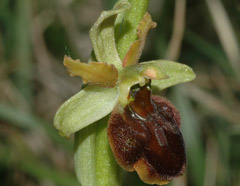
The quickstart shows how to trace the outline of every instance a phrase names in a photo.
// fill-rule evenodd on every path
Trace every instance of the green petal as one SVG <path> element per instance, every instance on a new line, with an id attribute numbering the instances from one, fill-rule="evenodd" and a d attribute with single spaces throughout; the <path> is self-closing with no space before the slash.
<path id="1" fill-rule="evenodd" d="M 87 83 L 93 85 L 98 85 L 104 87 L 113 87 L 116 85 L 118 78 L 118 72 L 115 66 L 111 64 L 107 64 L 102 62 L 97 62 L 83 63 L 78 59 L 79 60 L 74 60 L 70 57 L 66 56 L 64 58 L 64 66 L 68 68 L 68 73 L 72 76 L 81 76 L 84 83 Z"/>
<path id="2" fill-rule="evenodd" d="M 60 134 L 67 137 L 72 134 L 98 120 L 105 116 L 111 112 L 116 102 L 118 97 L 117 92 L 117 88 L 106 88 L 94 86 L 89 86 L 79 92 L 65 102 L 58 110 L 55 116 L 54 121 L 54 126 L 59 130 Z"/>
<path id="3" fill-rule="evenodd" d="M 118 55 L 118 53 L 116 47 L 114 31 L 115 20 L 116 20 L 117 15 L 129 9 L 130 9 L 131 4 L 126 1 L 121 1 L 115 5 L 114 9 L 109 11 L 103 11 L 98 19 L 90 31 L 90 36 L 95 54 L 98 61 L 105 62 L 115 65 L 118 69 L 122 68 L 122 64 L 121 60 Z"/>
<path id="4" fill-rule="evenodd" d="M 187 82 L 192 80 L 195 79 L 195 74 L 192 69 L 192 68 L 184 64 L 179 63 L 165 60 L 157 60 L 153 61 L 149 61 L 152 63 L 159 64 L 163 72 L 169 77 L 168 79 L 154 80 L 152 81 L 152 85 L 155 86 L 161 90 L 177 84 Z M 149 63 L 148 61 L 147 63 Z"/>

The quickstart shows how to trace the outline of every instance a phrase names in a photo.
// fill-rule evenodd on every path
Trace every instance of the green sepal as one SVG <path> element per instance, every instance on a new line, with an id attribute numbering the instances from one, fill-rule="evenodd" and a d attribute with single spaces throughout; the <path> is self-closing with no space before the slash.
<path id="1" fill-rule="evenodd" d="M 111 112 L 115 105 L 118 97 L 117 88 L 106 88 L 95 86 L 88 86 L 72 97 L 65 102 L 58 110 L 55 116 L 54 121 L 54 127 L 58 130 L 60 134 L 67 137 L 85 127 L 89 125 L 102 118 Z"/>
<path id="2" fill-rule="evenodd" d="M 114 31 L 114 27 L 116 18 L 118 14 L 122 13 L 127 10 L 130 9 L 131 5 L 126 1 L 120 1 L 120 2 L 116 4 L 112 10 L 107 11 L 103 11 L 98 19 L 91 29 L 90 32 L 90 36 L 92 43 L 92 45 L 98 62 L 99 61 L 104 62 L 115 65 L 118 69 L 122 69 L 122 62 L 120 58 L 119 57 L 116 47 Z"/>
<path id="3" fill-rule="evenodd" d="M 191 67 L 187 66 L 187 65 L 175 62 L 164 60 L 155 60 L 153 61 L 149 61 L 151 62 L 160 65 L 161 68 L 164 73 L 169 77 L 168 79 L 154 80 L 152 81 L 152 85 L 157 87 L 157 88 L 161 90 L 175 85 L 178 84 L 190 81 L 192 81 L 196 76 L 194 72 Z M 148 61 L 147 63 L 149 63 Z"/>
<path id="4" fill-rule="evenodd" d="M 140 86 L 144 86 L 149 80 L 150 79 L 159 79 L 157 80 L 169 78 L 168 77 L 162 69 L 161 66 L 155 63 L 151 62 L 145 62 L 147 63 L 142 63 L 126 66 L 128 67 L 123 68 L 119 75 L 120 76 L 119 89 L 119 97 L 118 101 L 121 107 L 124 107 L 127 103 L 128 105 L 128 97 L 130 90 L 130 89 L 133 85 L 140 84 Z"/>

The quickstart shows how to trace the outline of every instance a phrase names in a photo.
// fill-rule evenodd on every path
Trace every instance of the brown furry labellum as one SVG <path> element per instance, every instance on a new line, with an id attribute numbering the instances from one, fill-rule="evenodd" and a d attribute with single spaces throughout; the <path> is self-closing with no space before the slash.
<path id="1" fill-rule="evenodd" d="M 149 85 L 146 85 L 142 87 L 138 86 L 133 87 L 130 93 L 130 100 L 128 105 L 124 109 L 123 113 L 120 112 L 117 106 L 116 106 L 111 115 L 108 127 L 108 136 L 112 150 L 119 165 L 124 169 L 128 171 L 132 171 L 136 170 L 141 179 L 148 184 L 155 184 L 162 185 L 167 183 L 175 177 L 180 175 L 184 172 L 186 164 L 186 158 L 184 141 L 181 133 L 179 129 L 180 123 L 180 117 L 178 112 L 174 106 L 167 100 L 158 96 L 151 96 L 151 89 Z"/>

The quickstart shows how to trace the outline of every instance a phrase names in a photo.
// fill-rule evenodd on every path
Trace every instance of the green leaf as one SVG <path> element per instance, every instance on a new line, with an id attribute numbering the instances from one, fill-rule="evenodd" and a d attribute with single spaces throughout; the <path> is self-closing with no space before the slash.
<path id="1" fill-rule="evenodd" d="M 90 32 L 90 36 L 95 54 L 98 61 L 104 62 L 115 65 L 118 69 L 122 69 L 122 64 L 121 60 L 118 55 L 118 53 L 116 47 L 114 31 L 115 20 L 116 20 L 117 15 L 129 9 L 130 9 L 130 4 L 126 1 L 120 1 L 120 2 L 116 4 L 113 10 L 105 11 L 103 11 L 98 19 L 91 29 Z"/>
<path id="2" fill-rule="evenodd" d="M 157 80 L 169 78 L 168 77 L 162 69 L 160 65 L 154 62 L 147 62 L 143 63 L 137 64 L 126 66 L 128 67 L 123 68 L 119 75 L 120 76 L 119 89 L 119 103 L 123 108 L 128 102 L 128 97 L 130 89 L 133 85 L 140 84 L 140 86 L 144 86 L 149 80 L 147 79 L 159 79 Z"/>
<path id="3" fill-rule="evenodd" d="M 72 134 L 85 127 L 100 119 L 110 113 L 116 103 L 118 96 L 117 92 L 117 88 L 106 88 L 94 86 L 89 86 L 79 92 L 65 102 L 58 110 L 55 116 L 54 121 L 54 126 L 59 130 L 60 134 L 67 137 Z"/>
<path id="4" fill-rule="evenodd" d="M 177 84 L 187 82 L 192 80 L 195 79 L 195 74 L 192 69 L 192 68 L 184 64 L 179 63 L 165 60 L 157 60 L 153 61 L 149 61 L 153 63 L 159 64 L 163 72 L 169 77 L 168 79 L 154 80 L 152 81 L 152 85 L 155 86 L 161 90 Z M 149 63 L 148 61 L 147 63 Z"/>
<path id="5" fill-rule="evenodd" d="M 93 85 L 98 85 L 104 87 L 113 87 L 116 85 L 118 78 L 118 71 L 114 65 L 101 62 L 97 62 L 83 63 L 78 59 L 79 60 L 74 60 L 70 57 L 66 56 L 64 58 L 64 66 L 68 68 L 68 73 L 72 76 L 81 76 L 84 83 L 87 83 Z"/>

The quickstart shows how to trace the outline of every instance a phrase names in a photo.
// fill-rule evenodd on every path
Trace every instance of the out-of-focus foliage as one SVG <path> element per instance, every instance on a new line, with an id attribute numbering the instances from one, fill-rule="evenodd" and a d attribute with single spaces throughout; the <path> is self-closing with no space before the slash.
<path id="1" fill-rule="evenodd" d="M 53 127 L 52 120 L 57 108 L 69 97 L 81 89 L 81 78 L 69 77 L 62 63 L 64 54 L 87 61 L 91 51 L 91 45 L 88 32 L 102 10 L 111 8 L 116 0 L 104 0 L 100 1 L 88 0 L 55 0 L 51 1 L 43 0 L 32 1 L 28 0 L 0 0 L 0 7 L 0 166 L 0 175 L 1 185 L 32 186 L 38 185 L 51 186 L 79 185 L 75 176 L 73 169 L 72 141 L 61 138 Z M 151 0 L 149 10 L 154 21 L 158 23 L 157 27 L 149 33 L 141 61 L 145 61 L 157 59 L 168 59 L 182 62 L 192 67 L 197 74 L 197 78 L 191 83 L 184 84 L 164 91 L 156 90 L 156 93 L 169 98 L 178 108 L 182 116 L 182 131 L 185 139 L 188 157 L 188 164 L 187 173 L 168 185 L 213 186 L 240 185 L 240 58 L 240 2 L 236 0 L 229 1 L 225 0 Z M 123 172 L 123 186 L 145 186 L 134 173 Z"/>

